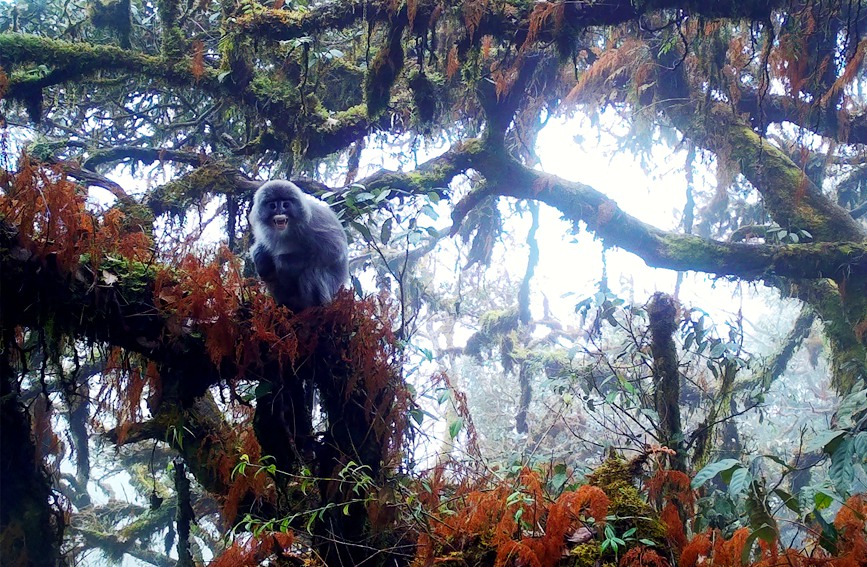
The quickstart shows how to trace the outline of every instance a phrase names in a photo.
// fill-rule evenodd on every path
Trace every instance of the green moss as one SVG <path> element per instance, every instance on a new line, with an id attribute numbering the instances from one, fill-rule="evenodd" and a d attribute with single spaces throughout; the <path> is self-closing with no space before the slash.
<path id="1" fill-rule="evenodd" d="M 480 329 L 468 339 L 465 352 L 472 356 L 479 356 L 482 350 L 507 337 L 509 332 L 517 327 L 518 321 L 518 314 L 516 309 L 508 310 L 492 310 L 485 313 L 479 318 Z M 504 355 L 508 352 L 511 356 L 511 341 L 506 341 L 510 345 L 503 345 Z"/>
<path id="2" fill-rule="evenodd" d="M 251 89 L 255 95 L 266 103 L 298 107 L 299 99 L 299 91 L 293 84 L 283 81 L 278 81 L 272 80 L 269 76 L 260 74 L 253 78 L 251 85 Z"/>
<path id="3" fill-rule="evenodd" d="M 575 546 L 569 553 L 569 557 L 573 560 L 570 564 L 576 567 L 595 567 L 601 555 L 598 543 L 594 542 L 592 543 L 586 543 Z"/>
<path id="4" fill-rule="evenodd" d="M 138 294 L 147 290 L 157 275 L 157 269 L 152 265 L 134 261 L 118 256 L 106 256 L 99 262 L 99 269 L 119 277 L 117 283 L 123 291 L 133 294 Z M 88 255 L 83 255 L 80 260 L 82 264 L 90 264 L 90 259 Z"/>
<path id="5" fill-rule="evenodd" d="M 203 166 L 183 177 L 165 184 L 152 197 L 148 205 L 155 215 L 168 214 L 181 218 L 193 204 L 198 204 L 205 195 L 214 193 L 233 194 L 236 188 L 234 180 L 237 170 L 224 163 L 219 162 Z"/>
<path id="6" fill-rule="evenodd" d="M 463 142 L 460 147 L 460 151 L 466 154 L 481 154 L 486 151 L 486 147 L 483 139 L 479 138 L 474 138 Z"/>
<path id="7" fill-rule="evenodd" d="M 236 28 L 245 34 L 254 33 L 259 37 L 266 37 L 270 36 L 281 37 L 285 34 L 287 27 L 296 28 L 305 22 L 307 12 L 282 10 L 258 9 L 238 17 L 234 23 Z M 254 3 L 255 8 L 260 6 Z"/>
<path id="8" fill-rule="evenodd" d="M 162 53 L 165 57 L 174 58 L 182 57 L 184 52 L 185 40 L 183 32 L 177 24 L 180 13 L 180 4 L 179 0 L 157 0 L 157 6 L 158 12 L 162 25 L 162 40 L 161 49 Z"/>
<path id="9" fill-rule="evenodd" d="M 366 124 L 368 116 L 366 106 L 362 104 L 358 104 L 343 111 L 332 114 L 319 130 L 324 133 L 329 133 L 337 131 L 351 125 L 356 125 L 362 123 Z"/>
<path id="10" fill-rule="evenodd" d="M 189 84 L 195 79 L 191 74 L 191 59 L 185 58 L 169 63 L 163 58 L 144 55 L 122 49 L 114 46 L 96 45 L 80 42 L 69 42 L 44 38 L 27 34 L 1 33 L 0 38 L 0 51 L 9 62 L 6 71 L 14 70 L 32 62 L 39 61 L 58 81 L 93 75 L 107 70 L 114 73 L 125 72 L 137 74 L 143 72 L 157 79 L 162 78 L 170 82 Z M 203 76 L 195 80 L 199 86 L 216 88 L 216 71 L 205 68 Z"/>
<path id="11" fill-rule="evenodd" d="M 608 514 L 615 517 L 612 521 L 616 533 L 622 533 L 633 527 L 638 528 L 634 535 L 636 540 L 647 539 L 657 542 L 665 541 L 666 533 L 666 527 L 657 519 L 655 511 L 643 498 L 633 484 L 633 473 L 628 462 L 613 451 L 604 462 L 586 477 L 588 484 L 596 486 L 604 491 L 610 500 Z"/>

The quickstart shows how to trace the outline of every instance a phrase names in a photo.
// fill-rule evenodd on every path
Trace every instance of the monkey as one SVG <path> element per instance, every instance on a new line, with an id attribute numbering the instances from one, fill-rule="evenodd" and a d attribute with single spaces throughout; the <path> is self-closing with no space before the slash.
<path id="1" fill-rule="evenodd" d="M 257 188 L 248 218 L 255 240 L 250 252 L 257 273 L 277 303 L 297 313 L 309 307 L 325 305 L 331 301 L 337 292 L 349 279 L 347 238 L 342 225 L 334 212 L 326 203 L 302 192 L 300 188 L 288 180 L 271 180 Z"/>

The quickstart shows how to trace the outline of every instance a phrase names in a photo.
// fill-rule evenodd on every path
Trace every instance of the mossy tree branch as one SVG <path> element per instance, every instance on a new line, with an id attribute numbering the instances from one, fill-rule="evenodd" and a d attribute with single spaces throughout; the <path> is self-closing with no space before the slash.
<path id="1" fill-rule="evenodd" d="M 294 137 L 304 141 L 306 155 L 311 158 L 329 155 L 366 135 L 373 124 L 368 120 L 363 105 L 330 114 L 322 109 L 305 109 L 297 89 L 259 77 L 253 79 L 241 89 L 231 81 L 220 81 L 218 69 L 205 66 L 194 73 L 192 58 L 169 58 L 147 55 L 111 46 L 100 46 L 50 39 L 26 34 L 0 33 L 0 65 L 8 73 L 28 64 L 46 65 L 51 71 L 36 78 L 11 74 L 5 96 L 11 99 L 31 100 L 41 89 L 70 82 L 86 81 L 101 73 L 152 78 L 171 88 L 194 89 L 222 99 L 231 100 L 241 107 L 253 110 L 279 126 L 253 147 L 287 152 Z M 301 130 L 296 133 L 294 116 L 305 114 L 307 119 Z"/>

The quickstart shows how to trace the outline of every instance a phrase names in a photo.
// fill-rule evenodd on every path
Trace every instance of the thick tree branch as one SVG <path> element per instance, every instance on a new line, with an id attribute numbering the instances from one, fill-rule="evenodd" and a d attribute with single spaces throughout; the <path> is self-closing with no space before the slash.
<path id="1" fill-rule="evenodd" d="M 114 284 L 104 281 L 109 268 L 101 267 L 101 275 L 95 274 L 84 263 L 72 274 L 65 273 L 51 257 L 40 258 L 18 244 L 15 231 L 5 223 L 0 222 L 0 315 L 0 328 L 12 329 L 19 325 L 40 327 L 48 321 L 60 332 L 67 331 L 79 337 L 108 343 L 142 354 L 160 364 L 173 369 L 181 379 L 173 383 L 164 382 L 163 399 L 178 400 L 183 407 L 188 407 L 210 386 L 218 383 L 233 371 L 230 367 L 222 368 L 211 363 L 204 342 L 188 329 L 182 329 L 182 334 L 173 333 L 167 328 L 165 319 L 154 305 L 153 290 L 154 272 L 144 269 L 142 274 L 122 274 Z"/>
<path id="2" fill-rule="evenodd" d="M 59 161 L 57 162 L 65 173 L 86 187 L 100 187 L 107 190 L 119 200 L 123 201 L 132 199 L 121 185 L 93 171 L 83 168 L 73 161 Z"/>
<path id="3" fill-rule="evenodd" d="M 313 34 L 324 29 L 341 30 L 366 17 L 369 22 L 388 22 L 394 15 L 393 2 L 389 0 L 360 1 L 338 0 L 323 4 L 305 12 L 275 10 L 263 11 L 237 20 L 236 29 L 246 34 L 278 40 L 292 39 Z M 730 0 L 716 2 L 661 0 L 638 2 L 627 0 L 610 0 L 605 2 L 567 3 L 569 24 L 576 28 L 603 25 L 615 25 L 636 19 L 643 15 L 669 9 L 710 18 L 759 19 L 767 17 L 772 10 L 785 3 L 778 0 L 767 1 L 753 0 L 745 2 Z M 483 14 L 475 35 L 489 35 L 522 43 L 527 36 L 529 18 L 535 6 L 533 2 L 522 5 L 514 6 L 508 11 L 491 6 Z M 462 9 L 463 3 L 459 1 L 436 2 L 432 0 L 418 0 L 416 22 L 426 22 L 437 7 L 453 10 Z M 555 27 L 563 24 L 550 17 L 536 36 L 540 41 L 548 42 L 556 32 Z"/>
<path id="4" fill-rule="evenodd" d="M 455 206 L 453 217 L 455 227 L 478 201 L 490 195 L 539 200 L 559 209 L 569 221 L 584 221 L 590 230 L 609 244 L 631 252 L 642 258 L 649 266 L 682 271 L 689 270 L 756 280 L 772 275 L 808 279 L 827 277 L 842 278 L 867 273 L 867 241 L 781 245 L 729 243 L 663 231 L 627 214 L 611 199 L 589 186 L 526 168 L 510 157 L 476 147 L 467 157 L 470 165 L 487 178 L 488 184 L 484 190 L 473 193 Z"/>
<path id="5" fill-rule="evenodd" d="M 206 154 L 158 148 L 149 148 L 122 146 L 93 152 L 82 164 L 82 168 L 91 170 L 100 165 L 123 161 L 132 160 L 148 164 L 156 162 L 170 161 L 189 164 L 195 166 L 204 165 L 212 160 Z"/>
<path id="6" fill-rule="evenodd" d="M 785 153 L 760 136 L 722 104 L 716 105 L 705 113 L 697 113 L 695 105 L 688 101 L 668 99 L 666 112 L 678 128 L 697 144 L 737 163 L 741 172 L 761 194 L 769 212 L 777 223 L 784 227 L 808 230 L 817 241 L 845 240 L 859 242 L 867 239 L 867 232 L 847 211 L 829 199 Z"/>

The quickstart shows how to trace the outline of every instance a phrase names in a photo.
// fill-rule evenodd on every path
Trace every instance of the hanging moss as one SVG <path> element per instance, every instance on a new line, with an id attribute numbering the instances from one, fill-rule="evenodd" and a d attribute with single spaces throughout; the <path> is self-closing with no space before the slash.
<path id="1" fill-rule="evenodd" d="M 511 310 L 494 310 L 483 313 L 479 320 L 480 329 L 468 339 L 465 351 L 468 355 L 475 356 L 479 356 L 483 348 L 486 348 L 491 346 L 511 330 L 517 327 L 518 317 L 517 311 L 513 309 Z"/>
<path id="2" fill-rule="evenodd" d="M 130 0 L 93 0 L 87 4 L 87 11 L 92 24 L 98 28 L 111 30 L 117 34 L 121 47 L 128 48 L 131 46 L 130 41 L 131 23 L 130 10 Z"/>
<path id="3" fill-rule="evenodd" d="M 364 71 L 341 58 L 334 60 L 323 73 L 321 80 L 323 87 L 319 93 L 323 105 L 326 109 L 337 111 L 349 107 L 359 105 L 364 101 L 357 86 L 364 81 Z"/>
<path id="4" fill-rule="evenodd" d="M 402 69 L 404 64 L 404 50 L 401 42 L 404 23 L 394 23 L 388 32 L 389 40 L 379 52 L 371 64 L 369 72 L 365 82 L 365 90 L 368 115 L 372 120 L 381 116 L 387 108 L 390 99 L 391 89 Z"/>
<path id="5" fill-rule="evenodd" d="M 436 107 L 439 94 L 438 85 L 426 74 L 422 71 L 414 71 L 410 76 L 408 80 L 408 84 L 411 90 L 419 122 L 422 124 L 433 122 L 436 114 Z"/>

